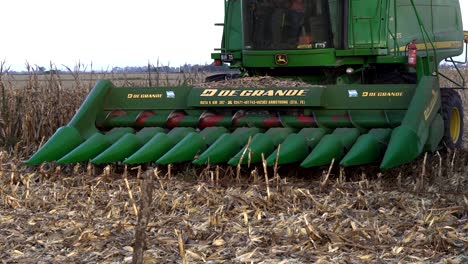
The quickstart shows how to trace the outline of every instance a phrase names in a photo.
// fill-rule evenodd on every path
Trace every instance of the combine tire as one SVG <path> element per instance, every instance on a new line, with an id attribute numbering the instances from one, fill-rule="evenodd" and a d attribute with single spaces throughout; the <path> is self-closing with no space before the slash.
<path id="1" fill-rule="evenodd" d="M 446 89 L 441 89 L 442 108 L 442 112 L 444 121 L 444 136 L 443 141 L 446 147 L 450 149 L 462 148 L 463 127 L 464 113 L 462 101 L 458 92 L 452 89 L 444 88 Z"/>

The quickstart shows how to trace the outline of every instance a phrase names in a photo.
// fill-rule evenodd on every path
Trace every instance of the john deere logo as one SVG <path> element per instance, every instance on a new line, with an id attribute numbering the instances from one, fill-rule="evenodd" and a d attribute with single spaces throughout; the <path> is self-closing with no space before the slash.
<path id="1" fill-rule="evenodd" d="M 278 65 L 287 65 L 288 63 L 288 58 L 286 54 L 276 54 L 275 57 L 275 63 Z"/>

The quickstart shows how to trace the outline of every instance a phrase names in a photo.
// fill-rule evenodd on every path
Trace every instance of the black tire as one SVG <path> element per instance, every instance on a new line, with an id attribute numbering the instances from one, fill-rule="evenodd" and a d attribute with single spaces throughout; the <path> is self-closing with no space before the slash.
<path id="1" fill-rule="evenodd" d="M 441 89 L 442 109 L 442 113 L 444 121 L 444 132 L 443 143 L 447 148 L 452 149 L 460 148 L 462 147 L 464 127 L 463 120 L 464 122 L 464 113 L 462 101 L 460 96 L 458 92 L 453 89 L 445 88 Z"/>

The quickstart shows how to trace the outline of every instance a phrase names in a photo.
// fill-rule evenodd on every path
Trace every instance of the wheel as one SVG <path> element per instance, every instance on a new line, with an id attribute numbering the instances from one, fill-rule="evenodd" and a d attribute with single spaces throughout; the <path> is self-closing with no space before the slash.
<path id="1" fill-rule="evenodd" d="M 446 147 L 450 149 L 460 148 L 462 147 L 463 127 L 464 113 L 462 101 L 460 96 L 456 90 L 446 88 L 441 90 L 442 107 L 442 111 L 444 122 L 444 134 L 443 141 Z"/>

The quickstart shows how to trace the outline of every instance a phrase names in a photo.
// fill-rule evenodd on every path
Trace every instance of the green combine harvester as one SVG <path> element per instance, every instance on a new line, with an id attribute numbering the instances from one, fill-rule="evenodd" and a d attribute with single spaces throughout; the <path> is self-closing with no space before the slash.
<path id="1" fill-rule="evenodd" d="M 382 169 L 388 169 L 413 161 L 424 152 L 433 152 L 444 146 L 451 149 L 461 147 L 463 131 L 463 108 L 461 98 L 455 89 L 439 88 L 439 80 L 446 77 L 459 88 L 464 88 L 465 82 L 452 57 L 462 55 L 465 41 L 459 0 L 302 0 L 297 1 L 267 0 L 225 0 L 225 17 L 221 48 L 211 55 L 217 65 L 227 64 L 240 70 L 240 74 L 223 74 L 207 77 L 207 86 L 181 87 L 115 87 L 111 82 L 104 80 L 98 82 L 69 124 L 61 128 L 26 163 L 33 165 L 54 161 L 60 164 L 87 162 L 98 164 L 116 163 L 131 164 L 168 164 L 190 162 L 198 165 L 213 164 L 226 164 L 233 165 L 262 162 L 263 156 L 268 165 L 294 163 L 306 168 L 329 165 L 333 160 L 343 166 L 353 166 L 379 162 Z M 452 79 L 437 70 L 443 60 L 453 64 L 452 69 L 458 76 Z M 252 81 L 271 79 L 278 85 L 248 86 Z"/>

